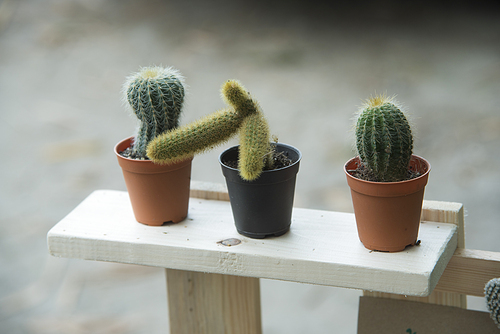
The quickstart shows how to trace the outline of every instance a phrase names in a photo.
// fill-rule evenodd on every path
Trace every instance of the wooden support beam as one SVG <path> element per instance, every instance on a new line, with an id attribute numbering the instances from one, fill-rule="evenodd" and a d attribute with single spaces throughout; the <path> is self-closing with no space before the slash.
<path id="1" fill-rule="evenodd" d="M 195 198 L 207 199 L 214 200 L 229 201 L 229 197 L 226 186 L 222 184 L 192 180 L 190 190 L 190 197 Z"/>
<path id="2" fill-rule="evenodd" d="M 453 292 L 466 295 L 479 296 L 484 296 L 484 285 L 492 278 L 500 277 L 500 253 L 477 250 L 457 249 L 436 286 L 435 290 L 447 292 Z"/>
<path id="3" fill-rule="evenodd" d="M 166 269 L 170 329 L 171 333 L 187 334 L 196 333 L 204 334 L 215 333 L 222 333 L 257 334 L 262 333 L 260 301 L 260 287 L 258 278 L 241 277 L 229 275 L 204 273 L 180 270 Z"/>

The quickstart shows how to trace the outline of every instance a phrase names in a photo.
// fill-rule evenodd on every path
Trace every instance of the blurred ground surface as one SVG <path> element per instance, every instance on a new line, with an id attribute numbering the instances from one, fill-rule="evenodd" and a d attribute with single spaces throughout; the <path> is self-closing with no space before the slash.
<path id="1" fill-rule="evenodd" d="M 0 333 L 163 333 L 168 324 L 163 269 L 52 258 L 47 253 L 46 232 L 95 189 L 126 190 L 112 148 L 117 141 L 134 133 L 135 121 L 122 106 L 120 90 L 125 77 L 145 65 L 173 65 L 185 75 L 190 88 L 183 124 L 223 107 L 218 88 L 226 79 L 240 79 L 260 102 L 274 134 L 283 142 L 299 147 L 303 154 L 296 195 L 296 206 L 352 212 L 349 193 L 342 170 L 343 163 L 353 155 L 352 117 L 362 100 L 375 93 L 396 94 L 411 113 L 416 134 L 415 153 L 426 157 L 433 166 L 425 198 L 466 203 L 467 215 L 467 248 L 499 251 L 500 145 L 500 16 L 497 8 L 457 8 L 446 1 L 442 4 L 400 3 L 337 5 L 292 1 L 283 6 L 279 2 L 165 1 L 71 1 L 0 1 L 0 298 Z M 265 333 L 355 333 L 359 291 L 262 280 L 263 322 Z M 217 161 L 221 148 L 195 158 L 192 179 L 224 183 Z M 470 306 L 482 309 L 482 300 L 471 300 Z"/>

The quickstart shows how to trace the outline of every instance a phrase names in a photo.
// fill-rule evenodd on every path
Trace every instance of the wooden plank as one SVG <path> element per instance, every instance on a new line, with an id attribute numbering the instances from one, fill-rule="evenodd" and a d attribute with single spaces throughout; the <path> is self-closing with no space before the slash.
<path id="1" fill-rule="evenodd" d="M 216 183 L 198 181 L 192 180 L 190 187 L 190 197 L 194 198 L 209 199 L 214 200 L 229 201 L 229 197 L 226 186 L 222 184 Z"/>
<path id="2" fill-rule="evenodd" d="M 430 221 L 448 223 L 457 225 L 458 240 L 457 248 L 465 248 L 464 217 L 464 209 L 463 204 L 454 202 L 447 202 L 424 200 L 422 209 L 421 220 L 426 221 Z"/>
<path id="3" fill-rule="evenodd" d="M 127 193 L 116 191 L 95 191 L 71 213 L 48 232 L 48 244 L 50 253 L 55 256 L 146 265 L 182 270 L 291 281 L 419 296 L 428 295 L 434 288 L 456 248 L 456 227 L 450 224 L 427 222 L 422 224 L 420 232 L 421 245 L 407 248 L 404 252 L 396 253 L 371 252 L 363 247 L 358 238 L 353 214 L 304 209 L 294 209 L 291 231 L 282 237 L 259 240 L 247 238 L 238 234 L 235 228 L 229 202 L 191 199 L 188 218 L 179 224 L 155 227 L 139 224 L 134 220 Z M 230 247 L 226 246 L 220 241 L 236 237 L 242 243 Z"/>
<path id="4" fill-rule="evenodd" d="M 422 211 L 421 219 L 452 224 L 457 226 L 457 243 L 458 247 L 465 247 L 464 222 L 464 212 L 463 205 L 460 203 L 434 201 L 424 200 Z M 430 295 L 421 297 L 417 296 L 406 296 L 398 294 L 392 294 L 380 292 L 374 292 L 364 291 L 364 296 L 388 298 L 393 299 L 402 299 L 421 302 L 441 305 L 452 306 L 463 308 L 467 308 L 467 302 L 466 295 L 448 291 L 438 291 L 434 290 Z"/>
<path id="5" fill-rule="evenodd" d="M 433 201 L 425 200 L 423 205 L 422 218 L 429 221 L 454 222 L 458 227 L 458 247 L 444 272 L 435 289 L 436 291 L 483 297 L 484 293 L 484 286 L 486 282 L 495 277 L 500 277 L 500 253 L 475 250 L 462 249 L 465 247 L 463 212 L 463 205 L 460 203 Z M 215 184 L 207 182 L 200 182 L 194 181 L 190 187 L 196 191 L 192 195 L 192 197 L 211 199 L 219 199 L 228 198 L 226 187 L 220 184 Z M 425 300 L 434 304 L 448 305 L 451 304 L 462 303 L 463 297 L 440 294 L 433 294 L 433 296 Z M 399 295 L 399 299 L 407 299 L 403 296 Z M 377 295 L 382 296 L 381 292 Z M 214 196 L 214 192 L 218 193 Z"/>
<path id="6" fill-rule="evenodd" d="M 166 269 L 169 313 L 170 332 L 182 334 L 201 333 L 235 333 L 250 334 L 262 332 L 261 319 L 259 279 L 255 278 L 216 274 L 203 273 L 171 269 Z"/>
<path id="7" fill-rule="evenodd" d="M 480 296 L 484 296 L 484 286 L 492 278 L 500 277 L 500 253 L 496 252 L 483 251 L 479 250 L 457 249 L 454 255 L 450 261 L 436 287 L 437 291 L 453 292 L 465 295 Z"/>

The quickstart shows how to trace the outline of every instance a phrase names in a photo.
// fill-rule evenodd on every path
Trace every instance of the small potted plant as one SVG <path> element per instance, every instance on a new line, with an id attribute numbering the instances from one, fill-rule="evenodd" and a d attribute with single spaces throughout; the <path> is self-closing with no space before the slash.
<path id="1" fill-rule="evenodd" d="M 174 162 L 215 147 L 239 131 L 240 145 L 228 149 L 221 154 L 219 159 L 225 176 L 236 227 L 240 234 L 255 238 L 263 238 L 269 235 L 281 235 L 287 232 L 290 226 L 296 175 L 298 171 L 301 152 L 288 145 L 270 142 L 268 125 L 258 104 L 238 81 L 228 80 L 221 88 L 222 99 L 231 107 L 212 114 L 198 121 L 160 135 L 149 144 L 147 151 L 150 158 L 158 164 Z"/>
<path id="2" fill-rule="evenodd" d="M 227 185 L 234 219 L 237 231 L 241 234 L 253 238 L 264 238 L 268 236 L 279 236 L 284 234 L 290 229 L 296 178 L 301 158 L 301 151 L 291 146 L 280 143 L 271 143 L 268 124 L 258 104 L 243 87 L 235 90 L 232 88 L 241 86 L 237 81 L 228 81 L 222 88 L 222 97 L 237 110 L 248 105 L 257 111 L 246 117 L 239 131 L 239 145 L 230 148 L 221 153 L 219 160 Z M 241 99 L 247 102 L 242 106 L 235 102 Z M 242 97 L 236 98 L 232 95 L 236 91 Z"/>
<path id="3" fill-rule="evenodd" d="M 424 192 L 431 166 L 425 159 L 412 154 L 413 146 L 413 139 L 410 125 L 399 104 L 392 98 L 382 95 L 369 98 L 361 109 L 358 116 L 355 131 L 358 156 L 349 160 L 344 166 L 347 182 L 351 189 L 351 194 L 358 232 L 360 240 L 366 248 L 373 250 L 394 252 L 404 250 L 406 246 L 415 244 L 417 240 Z"/>
<path id="4" fill-rule="evenodd" d="M 490 313 L 490 316 L 496 325 L 500 328 L 500 278 L 494 278 L 486 283 L 485 288 L 485 296 L 487 308 Z"/>
<path id="5" fill-rule="evenodd" d="M 123 87 L 125 101 L 140 121 L 137 134 L 121 141 L 116 145 L 114 150 L 122 170 L 136 220 L 142 224 L 158 226 L 167 222 L 176 223 L 181 221 L 187 216 L 192 156 L 172 164 L 164 165 L 158 165 L 149 160 L 146 153 L 146 148 L 149 142 L 158 135 L 178 126 L 185 96 L 184 79 L 180 72 L 172 68 L 154 67 L 146 67 L 128 77 Z"/>

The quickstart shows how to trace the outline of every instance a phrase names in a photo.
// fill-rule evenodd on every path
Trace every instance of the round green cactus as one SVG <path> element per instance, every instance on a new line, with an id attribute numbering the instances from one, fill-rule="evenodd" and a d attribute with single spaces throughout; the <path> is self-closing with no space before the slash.
<path id="1" fill-rule="evenodd" d="M 487 282 L 485 286 L 485 295 L 487 307 L 490 313 L 491 318 L 492 318 L 496 325 L 500 328 L 500 278 L 494 278 Z"/>
<path id="2" fill-rule="evenodd" d="M 133 149 L 133 156 L 138 159 L 142 159 L 146 158 L 146 149 L 149 142 L 159 135 L 167 131 L 178 127 L 183 105 L 185 95 L 184 80 L 183 76 L 176 70 L 172 68 L 152 67 L 146 67 L 128 77 L 124 85 L 125 98 L 129 103 L 140 122 L 138 133 L 135 139 Z"/>
<path id="3" fill-rule="evenodd" d="M 394 182 L 404 180 L 407 176 L 409 164 L 411 158 L 413 146 L 413 140 L 410 126 L 407 119 L 393 98 L 389 98 L 384 95 L 369 98 L 363 106 L 357 120 L 356 129 L 356 145 L 359 156 L 363 163 L 373 175 L 377 181 L 384 182 Z"/>
<path id="4" fill-rule="evenodd" d="M 254 113 L 258 113 L 258 107 L 252 100 L 250 96 L 244 88 L 238 81 L 230 80 L 223 84 L 221 91 L 222 96 L 227 97 L 226 101 L 234 108 L 224 109 L 216 112 L 190 124 L 167 132 L 156 137 L 149 145 L 147 149 L 147 156 L 154 162 L 158 164 L 166 164 L 176 162 L 184 159 L 190 156 L 207 151 L 225 142 L 235 134 L 241 126 L 245 118 Z"/>

